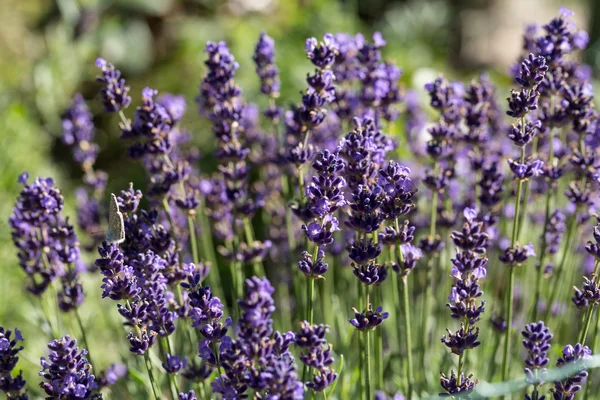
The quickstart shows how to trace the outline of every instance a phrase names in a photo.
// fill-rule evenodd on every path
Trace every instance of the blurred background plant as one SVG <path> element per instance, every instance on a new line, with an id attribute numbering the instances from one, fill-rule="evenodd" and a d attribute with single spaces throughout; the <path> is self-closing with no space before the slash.
<path id="1" fill-rule="evenodd" d="M 95 60 L 99 55 L 117 64 L 136 94 L 147 84 L 158 90 L 184 94 L 191 105 L 205 67 L 203 50 L 207 40 L 226 40 L 241 66 L 236 77 L 247 99 L 262 99 L 252 60 L 252 52 L 260 31 L 264 30 L 275 39 L 282 81 L 281 104 L 297 101 L 310 65 L 306 62 L 303 50 L 305 38 L 329 32 L 361 32 L 367 37 L 380 30 L 388 43 L 384 54 L 404 69 L 403 84 L 423 93 L 423 84 L 434 79 L 439 70 L 456 79 L 469 79 L 482 69 L 488 71 L 497 85 L 500 99 L 508 94 L 508 79 L 504 74 L 520 52 L 522 27 L 529 22 L 545 22 L 553 16 L 560 5 L 574 9 L 578 26 L 590 32 L 590 44 L 584 56 L 595 71 L 600 70 L 600 7 L 594 7 L 595 1 L 511 0 L 122 0 L 2 0 L 0 18 L 0 216 L 0 324 L 9 328 L 19 326 L 28 341 L 21 366 L 28 381 L 35 382 L 39 365 L 37 355 L 42 354 L 47 341 L 45 335 L 38 335 L 41 315 L 23 288 L 23 273 L 17 264 L 6 219 L 22 186 L 17 183 L 18 174 L 26 170 L 33 176 L 53 176 L 66 197 L 66 215 L 74 216 L 73 188 L 81 178 L 80 168 L 72 159 L 70 151 L 60 140 L 62 130 L 60 117 L 76 92 L 81 92 L 86 100 L 92 100 L 97 94 Z M 115 119 L 103 117 L 96 120 L 96 139 L 101 148 L 97 167 L 110 173 L 109 192 L 126 188 L 129 181 L 143 188 L 145 179 L 141 167 L 127 158 L 126 147 L 119 143 Z M 202 153 L 210 155 L 215 148 L 209 126 L 192 109 L 181 123 L 191 132 Z M 88 322 L 104 318 L 119 318 L 108 302 L 86 301 L 82 313 Z M 93 349 L 106 349 L 94 356 L 102 368 L 119 359 L 109 340 L 100 342 L 105 335 L 94 334 L 89 345 Z M 99 299 L 100 287 L 86 282 L 88 298 Z M 100 102 L 88 101 L 94 115 L 101 115 Z M 102 313 L 102 307 L 111 308 L 112 312 Z M 213 163 L 208 155 L 204 162 Z M 112 324 L 96 324 L 100 328 Z M 37 387 L 31 385 L 33 395 Z"/>

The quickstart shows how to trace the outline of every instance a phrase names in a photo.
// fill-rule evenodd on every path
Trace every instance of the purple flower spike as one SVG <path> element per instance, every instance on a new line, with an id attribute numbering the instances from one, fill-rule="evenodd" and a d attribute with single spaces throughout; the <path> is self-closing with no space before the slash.
<path id="1" fill-rule="evenodd" d="M 42 357 L 41 362 L 42 368 L 40 374 L 45 380 L 40 385 L 47 395 L 53 398 L 96 399 L 102 398 L 97 392 L 98 385 L 91 370 L 91 366 L 86 358 L 87 350 L 76 347 L 77 341 L 71 338 L 67 335 L 60 339 L 54 340 L 48 344 L 50 351 L 48 358 Z"/>
<path id="2" fill-rule="evenodd" d="M 125 84 L 125 80 L 121 76 L 121 72 L 112 65 L 102 58 L 98 58 L 96 61 L 96 65 L 102 72 L 102 76 L 97 77 L 97 81 L 103 84 L 103 87 L 100 92 L 104 106 L 104 111 L 110 113 L 117 112 L 128 107 L 131 101 L 131 97 L 128 95 L 130 87 Z"/>
<path id="3" fill-rule="evenodd" d="M 0 326 L 0 390 L 6 394 L 8 399 L 24 400 L 28 398 L 25 388 L 26 381 L 23 378 L 22 371 L 19 371 L 18 375 L 13 376 L 13 371 L 19 359 L 18 354 L 24 348 L 17 343 L 24 341 L 19 329 L 14 329 L 14 338 L 11 338 L 13 331 L 7 330 Z"/>

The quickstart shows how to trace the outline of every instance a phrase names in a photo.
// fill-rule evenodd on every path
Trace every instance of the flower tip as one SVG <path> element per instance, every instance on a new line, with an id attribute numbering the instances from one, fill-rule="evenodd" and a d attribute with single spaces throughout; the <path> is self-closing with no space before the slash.
<path id="1" fill-rule="evenodd" d="M 95 62 L 96 67 L 103 69 L 107 64 L 107 61 L 104 59 L 100 57 L 98 57 Z"/>
<path id="2" fill-rule="evenodd" d="M 561 7 L 559 10 L 561 17 L 566 18 L 567 18 L 574 15 L 575 13 L 569 9 L 565 7 Z"/>
<path id="3" fill-rule="evenodd" d="M 19 175 L 18 179 L 18 183 L 20 183 L 24 185 L 26 185 L 28 180 L 29 176 L 28 172 L 25 171 Z"/>

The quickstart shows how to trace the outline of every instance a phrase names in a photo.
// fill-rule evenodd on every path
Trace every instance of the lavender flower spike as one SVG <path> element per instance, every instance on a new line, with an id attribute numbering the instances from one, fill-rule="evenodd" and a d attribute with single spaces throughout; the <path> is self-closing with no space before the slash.
<path id="1" fill-rule="evenodd" d="M 109 63 L 103 58 L 98 58 L 96 61 L 96 65 L 102 72 L 102 76 L 97 77 L 97 81 L 103 84 L 103 87 L 100 92 L 104 106 L 104 111 L 110 113 L 117 112 L 128 107 L 131 102 L 131 97 L 128 95 L 130 88 L 125 84 L 125 80 L 121 76 L 121 72 L 115 68 L 113 64 Z"/>
<path id="2" fill-rule="evenodd" d="M 26 400 L 28 397 L 25 387 L 26 382 L 23 378 L 22 370 L 16 377 L 12 373 L 19 359 L 18 354 L 23 348 L 23 346 L 18 346 L 18 342 L 24 341 L 19 329 L 14 329 L 14 338 L 11 338 L 13 331 L 7 330 L 0 326 L 0 391 L 5 393 L 8 399 L 22 400 Z"/>

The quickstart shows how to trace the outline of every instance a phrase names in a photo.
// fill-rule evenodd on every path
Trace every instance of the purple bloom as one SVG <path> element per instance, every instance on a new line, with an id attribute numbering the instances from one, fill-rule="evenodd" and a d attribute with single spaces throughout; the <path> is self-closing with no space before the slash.
<path id="1" fill-rule="evenodd" d="M 549 362 L 547 355 L 548 350 L 550 349 L 553 336 L 542 320 L 537 323 L 532 323 L 525 326 L 525 329 L 522 333 L 524 339 L 522 342 L 528 354 L 524 364 L 526 365 L 525 372 L 529 383 L 536 385 L 540 384 L 546 371 L 545 368 Z"/>
<path id="2" fill-rule="evenodd" d="M 303 273 L 308 277 L 320 278 L 326 273 L 328 269 L 328 265 L 325 261 L 325 254 L 323 250 L 319 250 L 317 255 L 317 259 L 313 261 L 313 256 L 308 253 L 307 251 L 303 251 L 302 255 L 302 259 L 298 263 L 298 267 L 302 273 Z"/>
<path id="3" fill-rule="evenodd" d="M 120 363 L 114 363 L 109 366 L 106 370 L 101 371 L 98 377 L 98 383 L 101 388 L 111 386 L 113 385 L 122 378 L 127 375 L 127 368 L 124 364 Z"/>
<path id="4" fill-rule="evenodd" d="M 472 326 L 470 326 L 466 329 L 461 323 L 461 328 L 453 333 L 449 330 L 447 330 L 448 334 L 443 336 L 441 340 L 455 355 L 462 355 L 465 350 L 472 349 L 482 344 L 478 341 L 479 329 Z"/>
<path id="5" fill-rule="evenodd" d="M 98 385 L 91 370 L 91 366 L 86 358 L 87 350 L 76 347 L 77 341 L 71 338 L 67 335 L 60 339 L 54 340 L 47 345 L 50 350 L 48 358 L 42 357 L 40 374 L 45 380 L 40 385 L 47 395 L 53 398 L 99 399 L 102 397 L 97 393 Z"/>
<path id="6" fill-rule="evenodd" d="M 19 371 L 19 374 L 14 377 L 12 373 L 19 359 L 18 354 L 24 348 L 17 343 L 24 340 L 19 329 L 14 329 L 14 338 L 11 338 L 13 331 L 0 327 L 0 390 L 6 394 L 8 399 L 14 399 L 23 400 L 28 399 L 26 391 L 22 391 L 25 387 L 26 382 L 23 378 L 22 371 Z"/>
<path id="7" fill-rule="evenodd" d="M 322 42 L 318 42 L 316 38 L 312 38 L 306 39 L 305 46 L 305 52 L 313 64 L 319 68 L 324 68 L 331 67 L 338 53 L 338 45 L 333 35 L 328 33 L 324 35 Z"/>
<path id="8" fill-rule="evenodd" d="M 81 304 L 83 296 L 78 280 L 78 267 L 81 262 L 80 257 L 79 242 L 73 228 L 67 219 L 62 218 L 63 198 L 59 189 L 54 186 L 54 181 L 50 178 L 38 178 L 31 184 L 27 184 L 27 173 L 23 173 L 18 181 L 25 185 L 16 201 L 15 206 L 9 220 L 9 224 L 12 230 L 12 240 L 18 251 L 19 264 L 30 278 L 29 291 L 40 296 L 57 277 L 61 278 L 63 289 L 60 296 L 60 305 L 64 311 L 69 311 Z"/>
<path id="9" fill-rule="evenodd" d="M 295 335 L 295 344 L 303 349 L 299 357 L 303 363 L 315 371 L 312 380 L 306 383 L 307 387 L 311 388 L 315 391 L 323 391 L 337 379 L 338 374 L 330 369 L 330 367 L 334 360 L 331 354 L 331 345 L 328 345 L 324 337 L 329 329 L 327 325 L 315 325 L 311 326 L 306 320 L 301 323 L 301 331 Z"/>
<path id="10" fill-rule="evenodd" d="M 62 139 L 63 143 L 72 148 L 74 160 L 82 166 L 84 170 L 90 168 L 95 162 L 98 151 L 98 145 L 93 142 L 95 132 L 91 114 L 83 98 L 80 94 L 75 94 L 71 107 L 62 115 L 62 124 L 63 132 Z"/>
<path id="11" fill-rule="evenodd" d="M 439 394 L 443 397 L 457 397 L 468 396 L 468 393 L 472 391 L 475 387 L 479 381 L 472 380 L 472 375 L 466 376 L 462 373 L 459 379 L 456 375 L 453 370 L 450 377 L 448 377 L 442 373 L 440 375 L 440 383 L 445 392 Z"/>
<path id="12" fill-rule="evenodd" d="M 182 357 L 175 355 L 171 355 L 167 353 L 165 356 L 166 357 L 166 361 L 162 363 L 162 365 L 166 372 L 172 374 L 176 374 L 187 366 L 187 362 L 188 362 L 186 357 Z"/>
<path id="13" fill-rule="evenodd" d="M 310 241 L 315 243 L 320 246 L 325 246 L 333 243 L 333 235 L 335 232 L 340 230 L 338 220 L 330 214 L 327 214 L 322 220 L 322 222 L 312 222 L 307 225 L 302 225 L 302 229 L 304 230 L 307 237 Z"/>
<path id="14" fill-rule="evenodd" d="M 375 328 L 383 323 L 383 321 L 389 317 L 389 312 L 383 312 L 383 308 L 380 306 L 374 312 L 370 304 L 369 308 L 363 312 L 359 312 L 356 308 L 353 308 L 354 314 L 355 314 L 354 318 L 350 318 L 348 321 L 359 331 L 365 332 L 368 330 L 374 330 Z"/>
<path id="15" fill-rule="evenodd" d="M 565 380 L 554 383 L 554 388 L 550 389 L 554 400 L 570 400 L 574 399 L 576 393 L 580 390 L 587 380 L 588 374 L 582 367 L 579 371 Z M 557 360 L 556 366 L 559 367 L 572 363 L 580 362 L 590 358 L 593 352 L 586 346 L 577 343 L 575 346 L 569 345 L 565 346 L 562 353 L 562 357 Z"/>
<path id="16" fill-rule="evenodd" d="M 212 383 L 213 391 L 220 394 L 225 399 L 231 399 L 244 398 L 247 390 L 251 389 L 257 394 L 267 394 L 276 398 L 299 400 L 303 398 L 303 384 L 297 378 L 295 361 L 289 352 L 289 346 L 292 342 L 293 334 L 289 333 L 283 335 L 273 330 L 273 322 L 271 316 L 275 309 L 273 298 L 274 289 L 266 278 L 261 279 L 254 277 L 247 280 L 244 299 L 238 302 L 243 311 L 238 323 L 239 331 L 236 339 L 222 344 L 220 357 L 224 373 Z"/>
<path id="17" fill-rule="evenodd" d="M 113 112 L 117 112 L 128 107 L 131 101 L 131 97 L 128 95 L 130 87 L 125 84 L 125 80 L 121 76 L 121 72 L 115 68 L 112 64 L 101 58 L 96 59 L 96 65 L 102 72 L 102 76 L 97 77 L 97 81 L 102 83 L 103 87 L 100 92 L 104 106 L 104 110 L 109 113 Z"/>
<path id="18" fill-rule="evenodd" d="M 278 98 L 280 89 L 279 70 L 275 64 L 275 55 L 274 40 L 264 32 L 261 32 L 260 36 L 255 48 L 253 59 L 256 64 L 256 71 L 261 81 L 261 92 L 274 98 Z"/>

